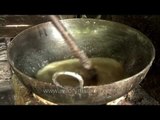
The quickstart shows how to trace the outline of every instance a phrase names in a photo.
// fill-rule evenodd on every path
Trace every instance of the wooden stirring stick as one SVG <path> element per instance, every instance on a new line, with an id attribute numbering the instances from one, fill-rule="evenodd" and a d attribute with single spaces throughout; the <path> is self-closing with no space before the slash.
<path id="1" fill-rule="evenodd" d="M 92 70 L 93 68 L 92 64 L 88 57 L 87 56 L 84 52 L 83 50 L 80 50 L 74 41 L 73 37 L 71 35 L 64 26 L 60 20 L 56 15 L 50 15 L 51 21 L 53 24 L 58 30 L 64 39 L 65 41 L 68 45 L 73 53 L 80 61 L 83 67 L 88 70 Z"/>

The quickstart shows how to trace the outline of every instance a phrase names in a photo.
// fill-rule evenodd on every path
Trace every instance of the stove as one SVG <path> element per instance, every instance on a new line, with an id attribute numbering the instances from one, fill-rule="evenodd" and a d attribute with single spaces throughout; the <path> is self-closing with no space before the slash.
<path id="1" fill-rule="evenodd" d="M 16 76 L 12 71 L 8 63 L 7 58 L 7 48 L 12 38 L 25 29 L 38 24 L 49 21 L 49 19 L 47 16 L 37 15 L 29 15 L 31 16 L 25 15 L 2 15 L 4 16 L 0 16 L 0 105 L 57 105 L 56 103 L 52 103 L 48 101 L 47 101 L 40 97 L 34 94 L 30 91 L 20 82 Z M 159 102 L 152 96 L 148 94 L 142 85 L 139 85 L 127 94 L 115 100 L 108 103 L 105 104 L 107 105 L 159 105 Z M 67 19 L 68 17 L 63 16 L 63 18 Z M 68 16 L 72 18 L 76 16 Z M 152 79 L 151 77 L 148 79 Z"/>

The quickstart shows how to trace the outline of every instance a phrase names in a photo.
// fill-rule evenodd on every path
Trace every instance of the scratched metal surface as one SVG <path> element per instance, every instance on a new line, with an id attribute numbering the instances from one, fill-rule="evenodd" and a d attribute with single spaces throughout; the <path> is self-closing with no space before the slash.
<path id="1" fill-rule="evenodd" d="M 44 15 L 0 15 L 0 100 L 0 105 L 5 105 L 14 104 L 13 95 L 13 88 L 11 82 L 10 83 L 11 73 L 10 68 L 7 61 L 6 49 L 7 49 L 6 45 L 5 40 L 1 38 L 6 37 L 13 37 L 23 30 L 37 24 L 49 21 L 48 17 Z M 157 43 L 158 35 L 159 37 L 158 30 L 159 32 L 158 25 L 158 20 L 160 20 L 160 16 L 116 16 L 111 15 L 109 16 L 103 16 L 100 18 L 104 19 L 111 20 L 127 24 L 138 29 L 144 33 L 148 36 L 149 36 L 156 48 L 156 50 L 159 54 L 159 48 Z M 142 87 L 144 88 L 137 89 L 137 88 L 132 91 L 131 90 L 132 95 L 128 94 L 128 97 L 125 96 L 125 101 L 129 101 L 130 103 L 139 104 L 160 104 L 158 102 L 151 97 L 153 97 L 160 101 L 159 95 L 160 91 L 159 86 L 159 82 L 157 82 L 158 76 L 159 76 L 158 71 L 153 70 L 151 70 L 155 72 L 149 72 L 146 79 L 142 82 Z M 134 102 L 142 95 L 144 100 L 141 100 L 141 102 Z M 159 63 L 159 56 L 156 60 L 155 66 L 157 65 L 158 67 Z M 64 18 L 69 18 L 74 16 L 64 16 Z M 93 18 L 95 16 L 89 16 Z M 140 23 L 142 24 L 136 24 L 138 23 L 136 22 Z M 143 101 L 148 101 L 144 103 Z M 16 26 L 19 25 L 21 26 Z M 142 94 L 137 94 L 140 93 Z"/>

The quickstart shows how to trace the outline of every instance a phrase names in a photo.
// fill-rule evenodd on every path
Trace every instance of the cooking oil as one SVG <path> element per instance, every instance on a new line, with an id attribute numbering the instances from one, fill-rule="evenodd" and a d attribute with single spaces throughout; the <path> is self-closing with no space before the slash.
<path id="1" fill-rule="evenodd" d="M 82 76 L 84 82 L 84 86 L 98 85 L 102 85 L 111 83 L 122 79 L 125 77 L 124 72 L 124 68 L 122 64 L 116 60 L 111 58 L 96 57 L 94 58 L 90 58 L 91 61 L 94 68 L 95 68 L 96 76 L 92 76 L 86 69 L 85 70 L 81 64 L 78 59 L 71 59 L 59 61 L 53 62 L 47 65 L 41 69 L 37 72 L 36 77 L 37 79 L 46 82 L 53 83 L 52 78 L 53 74 L 57 72 L 61 72 L 66 71 L 77 73 Z M 73 77 L 65 76 L 63 76 L 61 81 L 62 84 L 74 84 L 75 81 Z"/>

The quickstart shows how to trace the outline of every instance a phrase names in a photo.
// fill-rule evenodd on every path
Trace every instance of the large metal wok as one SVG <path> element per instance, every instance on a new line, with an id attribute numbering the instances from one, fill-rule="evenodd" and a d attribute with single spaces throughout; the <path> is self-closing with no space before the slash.
<path id="1" fill-rule="evenodd" d="M 88 86 L 84 86 L 80 89 L 71 89 L 67 92 L 65 87 L 63 88 L 55 85 L 51 83 L 40 81 L 35 78 L 35 75 L 38 71 L 40 69 L 49 63 L 56 61 L 73 58 L 73 56 L 69 48 L 55 27 L 49 22 L 43 23 L 25 30 L 16 36 L 11 43 L 8 49 L 8 59 L 15 73 L 24 85 L 30 90 L 37 95 L 49 101 L 59 104 L 104 104 L 117 98 L 122 96 L 127 93 L 143 80 L 151 66 L 153 61 L 155 57 L 155 51 L 154 47 L 148 38 L 140 32 L 128 26 L 118 23 L 109 21 L 94 19 L 69 19 L 65 20 L 62 20 L 63 24 L 75 39 L 75 41 L 80 48 L 90 57 L 105 57 L 112 58 L 118 61 L 123 64 L 125 72 L 128 77 L 109 84 L 101 85 Z"/>

